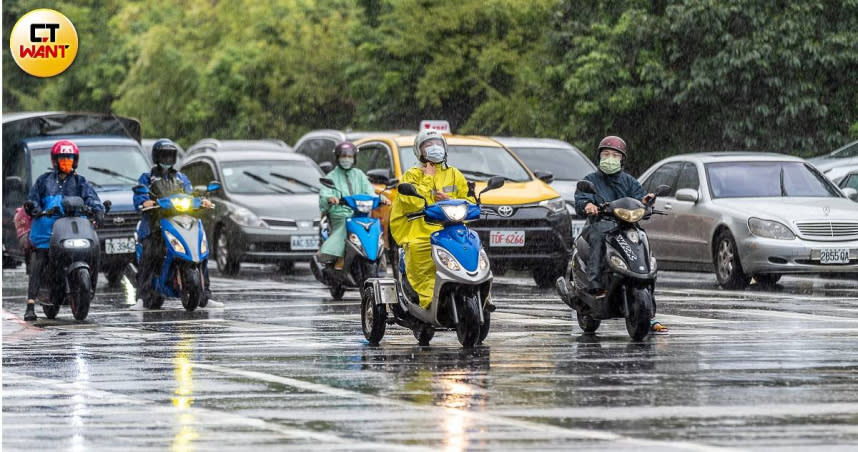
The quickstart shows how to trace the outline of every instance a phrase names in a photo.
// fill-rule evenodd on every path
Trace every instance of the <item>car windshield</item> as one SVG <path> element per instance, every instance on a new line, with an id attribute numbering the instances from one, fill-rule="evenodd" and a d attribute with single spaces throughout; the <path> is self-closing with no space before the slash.
<path id="1" fill-rule="evenodd" d="M 96 187 L 115 185 L 131 186 L 135 185 L 142 174 L 151 171 L 146 159 L 140 150 L 131 146 L 80 146 L 80 154 L 78 167 L 76 172 L 86 178 L 89 183 Z M 50 153 L 50 148 L 34 149 L 32 159 L 33 175 L 39 175 L 42 171 L 51 170 Z"/>
<path id="2" fill-rule="evenodd" d="M 531 181 L 531 177 L 523 166 L 504 148 L 484 146 L 474 146 L 448 145 L 448 164 L 460 170 L 468 180 L 487 180 L 493 176 L 502 176 L 510 181 L 521 182 Z M 403 172 L 416 165 L 417 161 L 412 151 L 413 147 L 399 147 L 400 159 Z"/>
<path id="3" fill-rule="evenodd" d="M 713 198 L 776 197 L 839 197 L 834 187 L 820 175 L 813 171 L 804 162 L 786 162 L 768 161 L 766 162 L 727 162 L 709 163 L 705 165 L 711 192 Z"/>
<path id="4" fill-rule="evenodd" d="M 509 147 L 533 171 L 542 171 L 551 172 L 556 180 L 582 180 L 587 175 L 595 171 L 595 167 L 589 160 L 573 149 L 534 147 Z"/>
<path id="5" fill-rule="evenodd" d="M 825 157 L 832 158 L 845 158 L 858 157 L 858 140 L 845 147 L 828 155 Z"/>
<path id="6" fill-rule="evenodd" d="M 230 192 L 237 194 L 268 194 L 275 193 L 284 194 L 307 193 L 319 193 L 319 178 L 324 176 L 316 165 L 308 161 L 273 160 L 275 161 L 240 161 L 223 163 L 222 171 L 225 188 Z"/>

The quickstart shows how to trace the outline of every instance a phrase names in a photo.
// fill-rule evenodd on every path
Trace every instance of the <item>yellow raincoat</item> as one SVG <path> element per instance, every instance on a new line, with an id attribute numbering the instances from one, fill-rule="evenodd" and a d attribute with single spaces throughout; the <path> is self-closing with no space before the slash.
<path id="1" fill-rule="evenodd" d="M 428 309 L 433 296 L 435 281 L 435 266 L 431 254 L 430 234 L 443 228 L 439 225 L 426 223 L 422 218 L 409 222 L 405 214 L 422 210 L 424 203 L 420 198 L 402 195 L 398 195 L 393 204 L 390 217 L 391 234 L 398 244 L 404 248 L 406 272 L 410 284 L 420 297 L 420 306 L 424 309 Z M 468 188 L 466 179 L 459 170 L 445 165 L 438 165 L 434 176 L 425 175 L 421 167 L 413 167 L 402 176 L 401 182 L 413 184 L 416 188 L 418 193 L 425 197 L 430 205 L 435 203 L 435 194 L 442 191 L 453 199 L 463 199 L 476 203 L 474 198 L 468 196 Z"/>

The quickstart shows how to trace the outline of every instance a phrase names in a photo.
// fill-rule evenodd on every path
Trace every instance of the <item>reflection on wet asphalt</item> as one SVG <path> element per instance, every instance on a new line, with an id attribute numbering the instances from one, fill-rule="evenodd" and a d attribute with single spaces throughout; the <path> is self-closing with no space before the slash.
<path id="1" fill-rule="evenodd" d="M 571 311 L 550 291 L 539 290 L 525 277 L 497 277 L 494 295 L 498 308 L 485 346 L 462 351 L 453 333 L 439 331 L 429 348 L 418 347 L 410 331 L 391 325 L 380 347 L 369 347 L 361 335 L 358 294 L 350 291 L 342 301 L 333 301 L 302 265 L 294 275 L 278 275 L 271 266 L 243 267 L 242 280 L 213 277 L 214 298 L 226 306 L 185 313 L 178 300 L 167 300 L 164 311 L 132 311 L 133 294 L 124 289 L 101 289 L 85 323 L 75 323 L 65 306 L 56 321 L 41 319 L 33 326 L 21 321 L 26 277 L 20 269 L 3 271 L 3 450 L 310 450 L 508 450 L 519 449 L 644 450 L 787 449 L 850 450 L 858 441 L 858 281 L 786 276 L 774 290 L 719 291 L 711 274 L 663 273 L 657 291 L 658 319 L 671 327 L 671 334 L 631 343 L 621 320 L 605 321 L 596 335 L 582 335 Z"/>

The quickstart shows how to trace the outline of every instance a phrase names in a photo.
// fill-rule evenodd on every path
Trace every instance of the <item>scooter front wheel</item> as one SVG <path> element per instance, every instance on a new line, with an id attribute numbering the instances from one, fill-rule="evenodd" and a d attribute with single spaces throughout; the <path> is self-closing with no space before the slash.
<path id="1" fill-rule="evenodd" d="M 201 281 L 200 272 L 198 268 L 190 266 L 182 269 L 182 289 L 181 298 L 182 304 L 186 311 L 190 312 L 195 310 L 200 304 L 203 297 L 205 296 Z"/>
<path id="2" fill-rule="evenodd" d="M 580 328 L 586 333 L 593 333 L 599 328 L 601 321 L 594 319 L 589 315 L 582 314 L 580 311 L 576 311 L 577 319 Z"/>
<path id="3" fill-rule="evenodd" d="M 74 272 L 71 278 L 71 292 L 69 302 L 72 313 L 75 319 L 79 321 L 85 320 L 88 314 L 92 292 L 91 285 L 91 276 L 89 270 L 85 268 L 80 268 Z"/>
<path id="4" fill-rule="evenodd" d="M 484 322 L 480 327 L 480 332 L 477 344 L 482 344 L 486 338 L 489 332 L 490 326 L 490 321 L 491 313 L 487 310 L 483 310 L 483 318 Z"/>
<path id="5" fill-rule="evenodd" d="M 479 298 L 475 295 L 468 295 L 462 297 L 460 305 L 457 309 L 459 317 L 457 324 L 457 337 L 460 343 L 464 347 L 473 347 L 478 341 L 480 337 Z"/>
<path id="6" fill-rule="evenodd" d="M 387 313 L 384 305 L 375 303 L 373 288 L 369 287 L 362 291 L 361 309 L 362 331 L 367 341 L 372 345 L 377 345 L 385 334 Z"/>
<path id="7" fill-rule="evenodd" d="M 648 289 L 632 289 L 631 296 L 628 300 L 628 308 L 626 314 L 626 325 L 628 333 L 633 340 L 638 341 L 642 340 L 649 334 L 650 328 L 650 323 L 653 313 L 653 306 L 652 295 Z"/>

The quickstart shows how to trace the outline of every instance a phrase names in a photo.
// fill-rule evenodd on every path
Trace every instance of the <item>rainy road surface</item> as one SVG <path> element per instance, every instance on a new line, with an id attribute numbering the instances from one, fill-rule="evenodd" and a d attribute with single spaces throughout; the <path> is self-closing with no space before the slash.
<path id="1" fill-rule="evenodd" d="M 185 313 L 177 300 L 168 300 L 163 311 L 145 312 L 129 310 L 129 295 L 119 288 L 100 292 L 85 324 L 74 323 L 66 306 L 56 321 L 39 320 L 33 327 L 21 321 L 25 276 L 21 270 L 3 271 L 3 450 L 161 450 L 184 451 L 233 450 L 635 450 L 855 450 L 858 443 L 858 282 L 842 279 L 785 277 L 774 291 L 725 292 L 716 288 L 713 275 L 663 273 L 658 284 L 659 320 L 671 326 L 671 334 L 631 343 L 621 320 L 604 322 L 597 335 L 582 335 L 571 312 L 551 292 L 534 289 L 529 278 L 498 277 L 492 328 L 485 346 L 462 352 L 453 333 L 438 333 L 429 348 L 419 348 L 410 332 L 392 325 L 379 348 L 367 346 L 360 331 L 359 300 L 353 291 L 337 303 L 300 265 L 293 276 L 277 275 L 272 267 L 243 268 L 242 280 L 213 277 L 214 298 L 226 306 Z"/>

